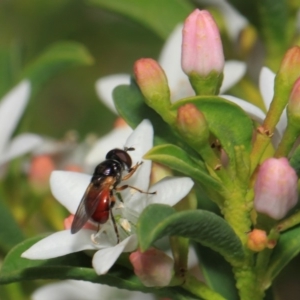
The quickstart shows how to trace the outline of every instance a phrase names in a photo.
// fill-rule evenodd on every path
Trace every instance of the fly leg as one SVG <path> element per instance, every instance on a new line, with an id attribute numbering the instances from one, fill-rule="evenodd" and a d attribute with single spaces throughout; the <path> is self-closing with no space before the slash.
<path id="1" fill-rule="evenodd" d="M 137 163 L 132 167 L 129 169 L 128 174 L 125 175 L 122 179 L 122 181 L 129 179 L 136 171 L 138 168 L 143 162 L 139 162 Z"/>
<path id="2" fill-rule="evenodd" d="M 114 196 L 112 194 L 111 196 L 110 211 L 111 218 L 113 223 L 115 232 L 117 237 L 117 243 L 121 242 L 120 241 L 120 238 L 119 233 L 116 222 L 114 216 L 112 212 L 112 208 L 114 207 L 116 200 Z"/>
<path id="3" fill-rule="evenodd" d="M 142 191 L 142 190 L 137 188 L 130 185 L 122 185 L 124 186 L 116 187 L 115 190 L 117 191 L 121 191 L 127 188 L 131 188 L 141 193 L 146 194 L 152 194 L 150 195 L 156 194 L 156 190 L 155 192 L 150 192 Z"/>

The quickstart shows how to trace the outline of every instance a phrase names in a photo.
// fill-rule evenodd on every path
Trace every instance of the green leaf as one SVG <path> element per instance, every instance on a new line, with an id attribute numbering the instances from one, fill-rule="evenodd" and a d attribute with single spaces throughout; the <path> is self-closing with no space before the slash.
<path id="1" fill-rule="evenodd" d="M 194 8 L 188 1 L 180 0 L 163 0 L 165 1 L 157 0 L 118 0 L 90 0 L 89 2 L 94 5 L 125 15 L 127 17 L 131 18 L 152 30 L 163 39 L 166 39 L 177 24 L 184 21 L 184 20 Z"/>
<path id="2" fill-rule="evenodd" d="M 202 161 L 196 161 L 192 159 L 190 155 L 181 148 L 177 146 L 169 144 L 161 145 L 152 148 L 144 157 L 147 159 L 149 159 L 167 166 L 174 170 L 178 171 L 186 175 L 219 192 L 222 188 L 221 184 L 216 180 L 209 175 Z"/>
<path id="3" fill-rule="evenodd" d="M 300 251 L 300 225 L 291 229 L 280 234 L 280 237 L 278 241 L 276 246 L 273 251 L 265 277 L 266 281 L 266 286 L 272 282 L 273 280 L 280 272 Z"/>
<path id="4" fill-rule="evenodd" d="M 216 292 L 220 294 L 226 299 L 234 300 L 238 300 L 239 298 L 237 290 L 235 286 L 236 284 L 232 270 L 232 268 L 228 262 L 218 253 L 214 251 L 207 247 L 205 247 L 198 243 L 194 243 L 195 250 L 199 259 L 199 264 L 202 272 L 204 276 L 205 281 L 210 288 Z"/>
<path id="5" fill-rule="evenodd" d="M 68 69 L 72 67 L 84 65 L 90 65 L 93 63 L 93 59 L 86 48 L 82 44 L 74 42 L 60 42 L 55 44 L 50 47 L 41 55 L 35 60 L 29 64 L 21 75 L 21 78 L 30 78 L 33 86 L 33 92 L 43 84 L 50 78 L 59 73 Z"/>
<path id="6" fill-rule="evenodd" d="M 155 142 L 158 143 L 168 143 L 166 142 L 178 143 L 178 138 L 174 132 L 170 128 L 155 111 L 145 104 L 144 98 L 134 80 L 133 79 L 130 85 L 122 85 L 118 86 L 114 89 L 113 94 L 114 102 L 118 112 L 131 127 L 134 128 L 144 119 L 149 119 L 154 127 L 155 136 L 156 138 Z"/>
<path id="7" fill-rule="evenodd" d="M 5 251 L 7 251 L 17 244 L 23 241 L 24 237 L 22 232 L 20 228 L 14 218 L 7 206 L 2 202 L 4 201 L 0 201 L 0 247 Z"/>
<path id="8" fill-rule="evenodd" d="M 164 288 L 158 289 L 145 287 L 133 273 L 131 270 L 119 265 L 115 265 L 107 274 L 99 276 L 95 272 L 91 265 L 91 257 L 82 252 L 75 253 L 47 260 L 31 260 L 20 257 L 22 253 L 45 236 L 40 236 L 25 241 L 13 248 L 4 260 L 0 274 L 0 284 L 5 284 L 17 281 L 29 280 L 52 279 L 56 279 L 61 280 L 68 279 L 83 280 L 112 286 L 128 290 L 141 291 L 147 293 L 154 293 L 162 297 L 171 297 L 176 300 L 185 300 L 192 299 L 189 293 L 180 288 Z"/>
<path id="9" fill-rule="evenodd" d="M 0 49 L 0 79 L 1 77 L 0 86 L 0 99 L 2 98 L 12 85 L 14 81 L 13 78 L 15 74 L 13 74 L 15 70 L 14 70 L 12 61 L 12 57 L 13 57 L 15 53 L 10 49 L 6 49 L 2 47 Z"/>
<path id="10" fill-rule="evenodd" d="M 155 241 L 164 236 L 182 236 L 198 242 L 205 246 L 209 247 L 215 251 L 219 252 L 224 258 L 234 265 L 238 264 L 243 259 L 244 255 L 242 244 L 233 230 L 225 220 L 213 213 L 202 210 L 194 210 L 184 211 L 176 213 L 175 209 L 169 206 L 160 204 L 151 204 L 142 212 L 137 225 L 137 232 L 141 250 L 144 251 L 150 247 Z"/>
<path id="11" fill-rule="evenodd" d="M 187 103 L 193 103 L 204 115 L 208 123 L 209 129 L 220 142 L 225 151 L 229 157 L 231 166 L 235 166 L 236 158 L 235 147 L 243 145 L 246 153 L 250 154 L 253 129 L 253 123 L 249 116 L 237 105 L 220 97 L 214 96 L 197 96 L 180 100 L 173 104 L 172 109 L 177 109 L 181 106 Z"/>

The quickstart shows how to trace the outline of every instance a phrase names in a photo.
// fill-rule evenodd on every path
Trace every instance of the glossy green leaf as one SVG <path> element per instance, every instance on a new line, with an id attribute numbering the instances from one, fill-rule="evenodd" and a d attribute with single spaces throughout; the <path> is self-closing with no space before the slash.
<path id="1" fill-rule="evenodd" d="M 181 148 L 177 146 L 169 144 L 161 145 L 152 148 L 144 157 L 147 159 L 160 163 L 169 167 L 174 170 L 178 171 L 188 176 L 217 191 L 220 191 L 222 188 L 221 184 L 216 180 L 210 176 L 206 170 L 205 166 L 202 161 L 196 161 L 192 159 L 190 155 Z"/>
<path id="2" fill-rule="evenodd" d="M 117 108 L 118 112 L 132 128 L 135 128 L 141 121 L 145 119 L 149 119 L 154 127 L 154 131 L 156 139 L 155 142 L 160 144 L 170 142 L 174 143 L 178 142 L 178 138 L 174 132 L 170 128 L 155 111 L 145 104 L 144 98 L 135 82 L 133 80 L 130 85 L 121 85 L 116 87 L 113 92 L 113 96 L 116 108 Z"/>
<path id="3" fill-rule="evenodd" d="M 20 228 L 14 218 L 7 206 L 1 201 L 0 202 L 0 248 L 6 251 L 10 250 L 11 248 L 22 241 L 23 241 L 24 237 L 22 232 Z"/>
<path id="4" fill-rule="evenodd" d="M 72 67 L 86 65 L 90 65 L 93 63 L 93 59 L 86 48 L 82 44 L 74 42 L 60 42 L 55 44 L 50 47 L 41 55 L 27 66 L 24 71 L 21 75 L 21 78 L 27 78 L 31 79 L 34 91 L 43 84 L 50 78 L 55 75 Z"/>
<path id="5" fill-rule="evenodd" d="M 137 232 L 141 250 L 144 251 L 150 247 L 155 241 L 164 236 L 182 236 L 196 241 L 220 253 L 227 260 L 233 264 L 238 264 L 244 256 L 242 245 L 239 239 L 233 230 L 225 220 L 213 213 L 202 210 L 193 210 L 178 212 L 173 208 L 169 206 L 160 204 L 151 204 L 142 212 L 137 225 Z"/>
<path id="6" fill-rule="evenodd" d="M 181 0 L 163 0 L 165 1 L 157 0 L 117 0 L 89 0 L 90 3 L 97 6 L 105 8 L 114 12 L 119 13 L 136 21 L 152 30 L 163 39 L 166 39 L 177 24 L 184 21 L 184 20 L 194 8 L 189 1 Z"/>
<path id="7" fill-rule="evenodd" d="M 235 300 L 239 299 L 238 293 L 236 287 L 236 283 L 232 269 L 229 263 L 218 253 L 214 251 L 207 247 L 205 247 L 198 243 L 193 243 L 199 260 L 199 264 L 204 277 L 205 281 L 210 288 L 215 291 L 222 295 L 226 299 Z"/>
<path id="8" fill-rule="evenodd" d="M 243 145 L 246 152 L 250 154 L 251 146 L 251 142 L 253 131 L 253 126 L 252 121 L 248 115 L 238 106 L 231 102 L 216 96 L 197 96 L 180 100 L 174 104 L 172 108 L 175 109 L 187 103 L 193 103 L 205 116 L 210 130 L 220 142 L 225 151 L 229 157 L 231 165 L 235 166 L 235 147 Z"/>
<path id="9" fill-rule="evenodd" d="M 0 284 L 5 284 L 18 281 L 28 280 L 55 279 L 61 280 L 68 279 L 83 280 L 112 286 L 124 289 L 140 291 L 147 293 L 154 293 L 162 297 L 169 297 L 176 300 L 184 300 L 193 299 L 189 293 L 180 288 L 168 288 L 154 289 L 145 287 L 133 273 L 132 270 L 116 264 L 107 274 L 99 276 L 95 272 L 91 265 L 91 257 L 82 252 L 70 254 L 68 255 L 47 260 L 31 260 L 20 257 L 22 253 L 35 243 L 39 241 L 42 237 L 36 237 L 23 242 L 12 249 L 3 262 L 0 274 Z"/>
<path id="10" fill-rule="evenodd" d="M 271 257 L 268 268 L 265 275 L 266 285 L 268 285 L 268 281 L 270 284 L 272 281 L 280 272 L 296 255 L 300 253 L 300 225 L 291 229 L 280 234 L 280 237 Z"/>

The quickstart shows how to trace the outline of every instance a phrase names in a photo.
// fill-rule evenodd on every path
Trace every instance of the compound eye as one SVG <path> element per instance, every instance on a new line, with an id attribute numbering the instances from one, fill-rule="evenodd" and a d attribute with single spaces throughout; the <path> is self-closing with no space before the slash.
<path id="1" fill-rule="evenodd" d="M 113 159 L 118 161 L 126 165 L 128 169 L 130 169 L 132 164 L 132 161 L 130 156 L 125 150 L 117 149 L 113 149 L 108 152 L 106 156 L 106 159 Z"/>

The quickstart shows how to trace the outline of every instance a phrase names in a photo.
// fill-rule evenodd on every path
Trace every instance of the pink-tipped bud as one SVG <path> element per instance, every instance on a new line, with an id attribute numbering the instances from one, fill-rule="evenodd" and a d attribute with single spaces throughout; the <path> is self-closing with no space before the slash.
<path id="1" fill-rule="evenodd" d="M 288 82 L 292 85 L 300 75 L 300 48 L 299 46 L 295 46 L 291 48 L 285 53 L 285 54 L 280 66 L 278 73 L 277 73 L 279 77 L 283 77 L 282 79 Z"/>
<path id="2" fill-rule="evenodd" d="M 164 71 L 158 63 L 154 59 L 148 58 L 143 58 L 136 61 L 134 65 L 134 73 L 138 84 L 143 94 L 147 100 L 151 102 L 154 101 L 160 101 L 161 99 L 170 100 L 170 93 L 167 78 Z"/>
<path id="3" fill-rule="evenodd" d="M 294 46 L 287 51 L 282 61 L 278 72 L 275 78 L 275 85 L 274 87 L 275 97 L 272 102 L 277 101 L 272 105 L 276 105 L 278 111 L 279 111 L 280 115 L 287 103 L 293 86 L 295 82 L 300 76 L 300 46 Z"/>
<path id="4" fill-rule="evenodd" d="M 249 233 L 248 234 L 247 247 L 251 250 L 255 252 L 259 252 L 263 250 L 267 247 L 268 243 L 268 238 L 266 232 L 262 230 L 258 229 L 254 229 Z"/>
<path id="5" fill-rule="evenodd" d="M 152 248 L 143 253 L 138 250 L 135 252 L 131 253 L 129 259 L 134 268 L 134 272 L 145 286 L 150 287 L 156 286 L 159 287 L 166 286 L 170 283 L 173 273 L 173 259 L 166 255 L 163 251 L 153 248 Z"/>
<path id="6" fill-rule="evenodd" d="M 145 102 L 159 114 L 169 124 L 173 124 L 175 117 L 171 112 L 170 108 L 171 104 L 170 97 L 170 92 L 168 84 L 167 78 L 164 71 L 161 67 L 155 60 L 148 58 L 144 58 L 136 61 L 134 65 L 134 72 L 136 79 L 138 85 L 141 91 L 145 98 Z"/>
<path id="7" fill-rule="evenodd" d="M 289 164 L 287 158 L 283 157 L 278 159 L 274 158 L 269 158 L 260 166 L 254 188 L 255 195 L 254 206 L 257 212 L 265 214 L 276 220 L 282 219 L 291 208 L 295 206 L 298 200 L 298 196 L 297 183 L 298 179 L 295 171 Z"/>
<path id="8" fill-rule="evenodd" d="M 224 66 L 224 57 L 222 44 L 218 28 L 212 16 L 208 11 L 195 9 L 188 17 L 185 21 L 183 31 L 182 54 L 181 62 L 183 71 L 188 75 L 195 73 L 206 78 L 213 70 L 217 73 L 222 73 Z"/>
<path id="9" fill-rule="evenodd" d="M 204 143 L 208 144 L 209 131 L 206 119 L 202 112 L 198 110 L 194 104 L 186 104 L 178 108 L 177 123 L 177 127 L 182 136 L 192 145 L 196 147 L 200 147 Z"/>

